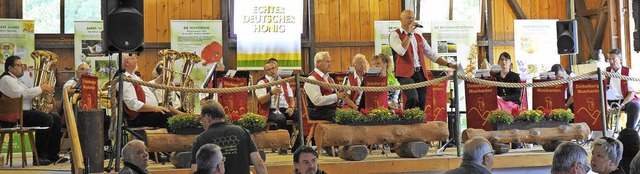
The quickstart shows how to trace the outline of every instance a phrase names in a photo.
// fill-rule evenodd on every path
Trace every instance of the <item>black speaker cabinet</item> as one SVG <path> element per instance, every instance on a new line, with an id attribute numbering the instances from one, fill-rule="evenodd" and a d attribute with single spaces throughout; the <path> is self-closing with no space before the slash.
<path id="1" fill-rule="evenodd" d="M 103 27 L 102 37 L 104 42 L 103 48 L 106 48 L 107 53 L 129 52 L 140 53 L 144 50 L 144 33 L 143 0 L 102 0 L 102 6 L 106 7 L 102 13 Z"/>
<path id="2" fill-rule="evenodd" d="M 560 20 L 556 22 L 557 28 L 557 42 L 558 54 L 577 54 L 579 49 L 577 41 L 578 41 L 577 32 L 577 24 L 576 20 Z"/>

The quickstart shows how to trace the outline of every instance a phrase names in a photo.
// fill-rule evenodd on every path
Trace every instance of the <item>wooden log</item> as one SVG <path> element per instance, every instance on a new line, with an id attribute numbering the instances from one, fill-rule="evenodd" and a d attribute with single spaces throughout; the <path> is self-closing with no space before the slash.
<path id="1" fill-rule="evenodd" d="M 439 121 L 434 121 L 425 123 L 405 125 L 389 125 L 367 126 L 353 126 L 333 124 L 322 124 L 317 126 L 314 137 L 317 145 L 322 147 L 327 146 L 367 145 L 370 144 L 385 144 L 409 142 L 443 141 L 447 140 L 449 135 L 446 123 Z"/>
<path id="2" fill-rule="evenodd" d="M 364 160 L 367 156 L 368 154 L 368 150 L 366 146 L 364 145 L 353 145 L 351 146 L 345 146 L 339 150 L 338 156 L 342 159 L 349 161 L 360 161 Z"/>
<path id="3" fill-rule="evenodd" d="M 278 130 L 273 130 L 262 132 L 252 134 L 253 139 L 256 144 L 257 147 L 262 149 L 275 148 L 289 148 L 290 146 L 290 136 L 287 130 L 280 129 Z"/>
<path id="4" fill-rule="evenodd" d="M 166 129 L 159 129 L 157 130 L 145 130 L 146 138 L 146 142 L 145 143 L 150 153 L 151 152 L 169 152 L 190 151 L 193 143 L 197 135 L 183 135 L 171 134 L 167 133 Z M 261 149 L 272 148 L 287 148 L 290 146 L 289 135 L 287 130 L 275 130 L 273 131 L 263 132 L 252 134 L 253 139 L 257 147 Z"/>
<path id="5" fill-rule="evenodd" d="M 176 152 L 171 154 L 170 162 L 177 168 L 189 168 L 191 165 L 190 161 L 191 159 L 191 151 L 187 151 L 183 152 Z"/>
<path id="6" fill-rule="evenodd" d="M 519 130 L 515 129 L 511 130 L 495 131 L 487 131 L 479 129 L 466 129 L 462 134 L 462 140 L 463 142 L 471 138 L 478 136 L 484 137 L 488 139 L 492 137 L 496 139 L 501 143 L 526 142 L 539 142 L 555 140 L 587 140 L 590 130 L 586 123 L 573 123 L 568 125 L 564 125 L 554 128 L 535 128 L 527 130 Z"/>
<path id="7" fill-rule="evenodd" d="M 428 151 L 429 146 L 424 142 L 407 142 L 400 144 L 396 149 L 396 153 L 399 157 L 410 158 L 420 158 L 425 156 Z"/>

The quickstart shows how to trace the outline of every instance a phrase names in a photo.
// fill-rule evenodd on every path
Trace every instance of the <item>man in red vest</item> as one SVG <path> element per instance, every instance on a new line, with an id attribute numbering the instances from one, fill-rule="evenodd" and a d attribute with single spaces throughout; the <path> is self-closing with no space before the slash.
<path id="1" fill-rule="evenodd" d="M 401 13 L 401 26 L 402 27 L 390 33 L 389 43 L 393 51 L 393 58 L 395 62 L 396 77 L 402 85 L 422 82 L 426 81 L 427 73 L 425 69 L 426 65 L 424 58 L 424 56 L 442 66 L 446 66 L 453 69 L 457 69 L 457 65 L 454 63 L 449 63 L 448 60 L 438 57 L 435 50 L 433 50 L 424 38 L 420 34 L 415 32 L 416 28 L 422 26 L 415 22 L 415 15 L 413 11 L 409 10 L 406 10 Z M 425 109 L 426 93 L 426 87 L 404 90 L 403 92 L 407 98 L 405 109 L 418 107 L 423 110 Z"/>
<path id="2" fill-rule="evenodd" d="M 309 83 L 305 83 L 304 88 L 307 94 L 310 101 L 308 104 L 309 118 L 316 120 L 328 120 L 333 121 L 336 113 L 336 109 L 339 100 L 343 100 L 345 96 L 345 92 L 339 92 L 335 90 L 328 87 L 320 86 L 313 84 Z M 317 80 L 322 82 L 335 83 L 333 79 L 328 74 L 331 69 L 331 58 L 328 52 L 319 52 L 314 56 L 315 67 L 314 71 L 309 75 L 309 79 Z"/>
<path id="3" fill-rule="evenodd" d="M 364 55 L 360 54 L 356 54 L 352 60 L 352 65 L 356 71 L 348 75 L 344 80 L 343 84 L 345 84 L 348 86 L 362 86 L 363 81 L 365 74 L 369 67 L 369 64 Z M 347 91 L 347 97 L 345 97 L 345 103 L 344 108 L 350 108 L 359 110 L 363 93 L 362 91 Z"/>
<path id="4" fill-rule="evenodd" d="M 168 127 L 167 118 L 181 112 L 172 107 L 169 108 L 158 106 L 159 101 L 157 99 L 155 95 L 149 87 L 131 83 L 129 82 L 124 82 L 123 87 L 123 99 L 126 118 L 128 119 L 128 127 L 142 127 L 146 126 L 153 127 L 161 127 L 165 128 Z M 142 79 L 135 74 L 137 67 L 137 62 L 138 60 L 137 55 L 124 53 L 122 60 L 122 65 L 126 72 L 123 76 L 138 80 Z"/>
<path id="5" fill-rule="evenodd" d="M 606 78 L 606 82 L 608 88 L 606 92 L 606 96 L 609 103 L 615 102 L 619 103 L 622 108 L 622 111 L 625 111 L 627 115 L 627 119 L 626 128 L 631 128 L 635 129 L 637 125 L 638 120 L 638 116 L 640 105 L 638 102 L 638 97 L 636 97 L 636 92 L 639 88 L 637 84 L 639 82 L 623 80 L 616 78 Z M 633 73 L 629 68 L 622 66 L 622 54 L 620 50 L 616 49 L 613 49 L 608 52 L 608 60 L 611 66 L 606 68 L 606 71 L 612 73 L 620 74 L 624 76 L 638 77 L 637 74 Z"/>

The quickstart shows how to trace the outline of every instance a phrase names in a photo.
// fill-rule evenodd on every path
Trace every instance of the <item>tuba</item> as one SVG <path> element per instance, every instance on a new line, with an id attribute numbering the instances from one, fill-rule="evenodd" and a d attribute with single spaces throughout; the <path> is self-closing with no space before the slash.
<path id="1" fill-rule="evenodd" d="M 158 52 L 158 56 L 162 59 L 163 63 L 163 65 L 162 74 L 160 74 L 162 81 L 162 85 L 172 86 L 172 84 L 174 76 L 173 71 L 173 67 L 174 61 L 179 59 L 182 55 L 180 53 L 174 50 L 167 49 L 163 49 Z M 171 92 L 166 90 L 162 90 L 161 95 L 162 97 L 160 106 L 167 107 L 171 106 L 170 94 Z"/>
<path id="2" fill-rule="evenodd" d="M 189 76 L 193 69 L 195 65 L 201 61 L 201 57 L 193 53 L 186 52 L 181 53 L 183 60 L 184 58 L 184 63 L 183 70 L 181 74 L 181 82 L 180 86 L 187 88 L 193 88 L 195 84 L 193 79 Z M 182 109 L 187 113 L 194 113 L 195 103 L 195 95 L 187 92 L 181 92 L 181 96 L 180 101 Z"/>
<path id="3" fill-rule="evenodd" d="M 34 66 L 33 70 L 34 78 L 34 88 L 42 85 L 40 84 L 47 84 L 51 86 L 55 86 L 56 81 L 55 74 L 55 69 L 51 66 L 56 63 L 59 57 L 54 53 L 50 51 L 42 50 L 36 50 L 31 53 L 31 56 L 34 61 Z M 43 112 L 48 113 L 54 110 L 54 93 L 42 93 L 34 98 L 32 102 L 32 109 Z"/>

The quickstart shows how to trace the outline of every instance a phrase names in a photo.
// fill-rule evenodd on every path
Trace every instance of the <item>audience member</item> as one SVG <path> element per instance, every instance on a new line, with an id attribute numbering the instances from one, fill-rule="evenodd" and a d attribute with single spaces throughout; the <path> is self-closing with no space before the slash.
<path id="1" fill-rule="evenodd" d="M 294 168 L 295 166 L 294 174 L 325 174 L 327 173 L 323 171 L 318 168 L 318 164 L 317 161 L 318 155 L 315 150 L 311 147 L 307 146 L 300 146 L 294 153 L 293 158 Z"/>
<path id="2" fill-rule="evenodd" d="M 592 143 L 592 147 L 591 166 L 594 172 L 601 174 L 624 174 L 625 172 L 618 166 L 623 154 L 623 147 L 621 142 L 615 139 L 607 137 L 602 137 L 597 139 Z"/>
<path id="3" fill-rule="evenodd" d="M 225 172 L 224 163 L 225 159 L 222 155 L 221 151 L 219 146 L 214 144 L 205 144 L 197 151 L 196 157 L 197 171 L 193 174 L 224 174 Z"/>
<path id="4" fill-rule="evenodd" d="M 623 146 L 624 150 L 622 154 L 622 158 L 619 165 L 624 171 L 630 171 L 630 164 L 635 155 L 640 151 L 640 136 L 639 136 L 637 131 L 632 129 L 626 128 L 628 129 L 623 129 L 619 134 L 618 138 L 617 138 L 622 144 L 622 148 Z"/>
<path id="5" fill-rule="evenodd" d="M 147 168 L 149 165 L 148 160 L 149 162 L 149 155 L 146 147 L 143 141 L 137 140 L 132 140 L 125 145 L 122 150 L 122 159 L 124 163 L 124 168 L 118 174 L 148 174 Z"/>
<path id="6" fill-rule="evenodd" d="M 494 160 L 494 153 L 492 147 L 490 143 L 486 138 L 482 137 L 476 137 L 466 141 L 464 145 L 464 150 L 461 164 L 459 168 L 453 169 L 446 172 L 445 174 L 467 174 L 471 173 L 478 174 L 490 174 L 490 171 L 492 168 Z"/>
<path id="7" fill-rule="evenodd" d="M 554 153 L 553 158 L 551 170 L 551 174 L 585 174 L 590 171 L 590 167 L 587 160 L 587 152 L 579 145 L 575 143 L 571 142 L 564 142 L 557 147 Z"/>

